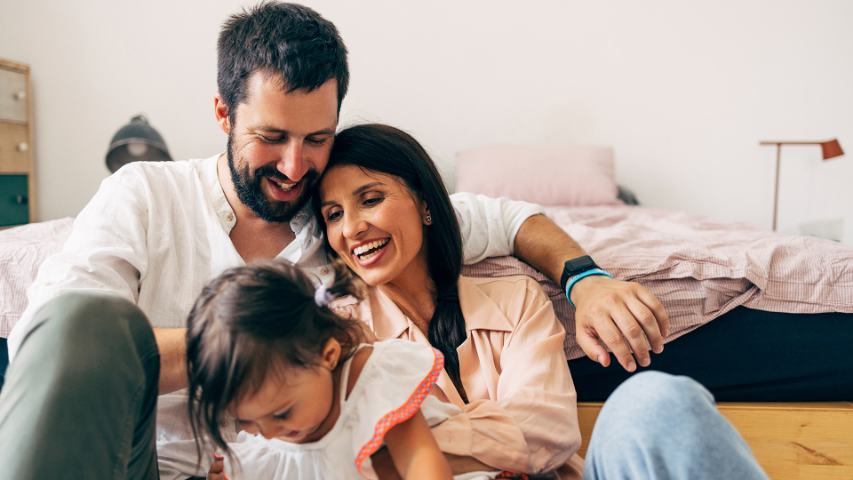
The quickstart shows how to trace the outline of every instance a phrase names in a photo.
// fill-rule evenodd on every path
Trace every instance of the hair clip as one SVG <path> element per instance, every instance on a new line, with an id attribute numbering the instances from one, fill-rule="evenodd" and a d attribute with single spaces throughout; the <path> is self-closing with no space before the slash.
<path id="1" fill-rule="evenodd" d="M 334 294 L 328 291 L 325 285 L 321 283 L 317 288 L 314 295 L 314 300 L 317 306 L 322 307 L 327 307 L 335 298 Z"/>

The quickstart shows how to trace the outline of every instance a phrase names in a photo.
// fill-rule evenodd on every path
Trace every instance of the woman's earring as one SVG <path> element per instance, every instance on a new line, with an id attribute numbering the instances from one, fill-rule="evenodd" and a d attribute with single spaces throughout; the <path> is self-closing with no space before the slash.
<path id="1" fill-rule="evenodd" d="M 432 223 L 432 219 L 431 215 L 426 215 L 424 218 L 424 224 L 427 225 L 431 225 Z"/>

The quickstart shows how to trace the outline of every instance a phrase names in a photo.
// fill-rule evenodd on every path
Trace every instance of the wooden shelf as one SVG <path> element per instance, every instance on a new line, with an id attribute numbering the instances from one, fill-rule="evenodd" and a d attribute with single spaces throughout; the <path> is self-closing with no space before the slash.
<path id="1" fill-rule="evenodd" d="M 36 174 L 34 164 L 32 97 L 29 65 L 0 58 L 0 177 L 0 184 L 4 190 L 0 192 L 0 225 L 9 225 L 9 218 L 13 218 L 33 222 L 37 220 L 36 209 Z M 26 182 L 9 177 L 22 175 L 27 177 Z M 14 200 L 26 198 L 25 202 Z"/>

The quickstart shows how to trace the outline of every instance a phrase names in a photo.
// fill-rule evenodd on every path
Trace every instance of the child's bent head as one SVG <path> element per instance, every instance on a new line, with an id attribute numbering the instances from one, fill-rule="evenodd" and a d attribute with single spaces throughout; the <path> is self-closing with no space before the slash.
<path id="1" fill-rule="evenodd" d="M 276 391 L 310 384 L 299 380 L 308 370 L 333 369 L 352 354 L 363 339 L 361 327 L 355 319 L 343 318 L 328 308 L 328 299 L 348 295 L 357 295 L 356 288 L 347 273 L 339 267 L 335 284 L 328 288 L 320 287 L 319 291 L 302 270 L 288 263 L 275 261 L 228 269 L 205 287 L 189 314 L 187 337 L 187 365 L 190 401 L 189 410 L 192 427 L 200 446 L 208 441 L 225 451 L 229 451 L 220 427 L 227 412 L 235 413 L 234 409 L 247 398 L 247 405 L 258 405 L 258 399 L 269 398 Z"/>

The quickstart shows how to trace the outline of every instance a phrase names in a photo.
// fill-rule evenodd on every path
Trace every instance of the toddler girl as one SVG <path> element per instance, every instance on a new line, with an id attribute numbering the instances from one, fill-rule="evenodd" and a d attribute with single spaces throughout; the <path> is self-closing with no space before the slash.
<path id="1" fill-rule="evenodd" d="M 371 455 L 385 445 L 402 478 L 432 479 L 451 478 L 450 468 L 435 441 L 420 408 L 442 369 L 443 358 L 436 350 L 411 342 L 394 340 L 369 344 L 369 334 L 358 320 L 341 317 L 328 307 L 331 300 L 346 295 L 358 296 L 349 273 L 340 268 L 335 285 L 316 289 L 304 271 L 283 262 L 269 262 L 229 269 L 206 286 L 188 317 L 187 358 L 189 381 L 189 415 L 199 452 L 213 448 L 225 452 L 225 456 L 215 456 L 208 478 L 260 478 L 273 479 L 376 478 L 370 462 Z"/>

